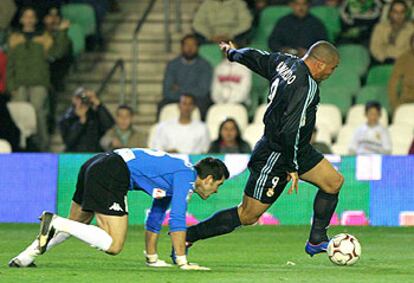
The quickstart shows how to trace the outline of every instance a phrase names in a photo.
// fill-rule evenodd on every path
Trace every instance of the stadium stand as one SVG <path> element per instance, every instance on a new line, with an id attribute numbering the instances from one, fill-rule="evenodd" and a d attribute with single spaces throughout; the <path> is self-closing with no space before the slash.
<path id="1" fill-rule="evenodd" d="M 341 128 L 342 124 L 342 118 L 340 110 L 337 106 L 330 104 L 320 104 L 318 108 L 316 120 L 316 126 L 318 130 L 318 137 L 325 129 L 328 131 L 331 138 L 336 137 Z M 328 143 L 331 144 L 331 142 Z"/>
<path id="2" fill-rule="evenodd" d="M 12 150 L 11 146 L 9 142 L 3 139 L 0 139 L 0 153 L 11 153 L 12 151 Z"/>
<path id="3" fill-rule="evenodd" d="M 414 121 L 413 117 L 414 109 L 414 103 L 411 103 L 407 104 L 403 104 L 398 107 L 394 113 L 393 122 L 396 125 L 402 125 L 406 124 L 412 127 L 414 127 Z"/>
<path id="4" fill-rule="evenodd" d="M 352 106 L 349 110 L 346 117 L 346 125 L 351 126 L 358 126 L 366 122 L 365 113 L 365 105 L 359 104 Z M 383 126 L 387 127 L 388 125 L 388 115 L 387 110 L 383 107 L 382 106 L 380 122 Z"/>
<path id="5" fill-rule="evenodd" d="M 72 42 L 72 52 L 75 57 L 77 57 L 82 53 L 85 51 L 85 35 L 83 30 L 80 25 L 75 23 L 71 23 L 71 24 L 68 31 L 68 35 Z"/>
<path id="6" fill-rule="evenodd" d="M 175 119 L 179 117 L 179 112 L 178 103 L 171 103 L 166 105 L 161 109 L 159 117 L 159 122 L 161 122 L 166 121 L 171 119 Z M 199 109 L 196 107 L 193 112 L 192 115 L 192 119 L 195 120 L 201 120 L 201 115 Z"/>
<path id="7" fill-rule="evenodd" d="M 36 116 L 35 110 L 31 103 L 25 102 L 8 102 L 7 106 L 14 121 L 19 128 L 21 133 L 20 146 L 25 149 L 26 145 L 26 140 L 31 136 L 37 133 L 37 129 Z"/>
<path id="8" fill-rule="evenodd" d="M 355 126 L 345 125 L 345 126 L 341 128 L 338 134 L 336 142 L 331 148 L 332 148 L 333 153 L 342 155 L 346 155 L 349 154 L 349 145 L 353 136 L 355 130 Z"/>
<path id="9" fill-rule="evenodd" d="M 90 5 L 86 4 L 68 4 L 63 6 L 62 6 L 61 10 L 62 16 L 66 19 L 70 20 L 71 23 L 77 24 L 82 28 L 84 35 L 88 36 L 94 34 L 96 31 L 96 20 L 95 13 L 93 9 Z"/>
<path id="10" fill-rule="evenodd" d="M 360 77 L 364 75 L 367 71 L 370 63 L 370 55 L 368 50 L 363 45 L 353 44 L 345 44 L 339 46 L 338 49 L 340 56 L 341 63 L 340 61 L 341 68 L 345 69 L 348 73 L 356 73 Z"/>
<path id="11" fill-rule="evenodd" d="M 264 130 L 264 125 L 263 123 L 257 124 L 259 123 L 251 123 L 253 124 L 248 125 L 243 134 L 243 139 L 247 142 L 248 142 L 251 147 L 253 148 L 257 142 L 258 141 L 259 141 L 263 134 Z"/>
<path id="12" fill-rule="evenodd" d="M 339 11 L 335 7 L 327 6 L 318 6 L 311 8 L 310 13 L 319 19 L 324 24 L 327 31 L 328 37 L 331 42 L 334 42 L 341 30 L 341 27 Z"/>
<path id="13" fill-rule="evenodd" d="M 209 62 L 213 68 L 215 67 L 222 61 L 223 55 L 220 49 L 217 44 L 205 44 L 200 46 L 199 51 L 199 55 Z"/>
<path id="14" fill-rule="evenodd" d="M 356 97 L 356 103 L 359 104 L 365 104 L 366 102 L 374 100 L 380 102 L 383 107 L 388 111 L 392 110 L 391 109 L 388 96 L 386 87 L 377 85 L 367 85 L 363 87 L 362 87 Z"/>
<path id="15" fill-rule="evenodd" d="M 248 116 L 246 108 L 240 104 L 216 104 L 211 106 L 207 113 L 206 119 L 206 123 L 210 133 L 210 139 L 214 140 L 217 138 L 219 126 L 226 118 L 231 118 L 235 119 L 239 126 L 242 133 L 242 135 L 248 124 Z"/>
<path id="16" fill-rule="evenodd" d="M 413 135 L 414 126 L 406 124 L 392 124 L 388 129 L 390 133 L 392 144 L 392 154 L 395 155 L 405 155 L 408 153 L 414 134 Z"/>
<path id="17" fill-rule="evenodd" d="M 391 76 L 393 65 L 379 65 L 371 68 L 368 72 L 367 78 L 366 85 L 373 85 L 386 87 Z"/>

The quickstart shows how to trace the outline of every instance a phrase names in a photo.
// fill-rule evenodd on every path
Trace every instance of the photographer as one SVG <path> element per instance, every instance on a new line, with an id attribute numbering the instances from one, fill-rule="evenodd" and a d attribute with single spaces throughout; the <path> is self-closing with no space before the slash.
<path id="1" fill-rule="evenodd" d="M 102 150 L 99 144 L 99 140 L 105 133 L 109 129 L 115 124 L 113 118 L 107 109 L 101 102 L 94 91 L 85 89 L 81 87 L 75 91 L 72 100 L 72 105 L 63 116 L 60 122 L 60 128 L 67 152 L 98 152 Z"/>

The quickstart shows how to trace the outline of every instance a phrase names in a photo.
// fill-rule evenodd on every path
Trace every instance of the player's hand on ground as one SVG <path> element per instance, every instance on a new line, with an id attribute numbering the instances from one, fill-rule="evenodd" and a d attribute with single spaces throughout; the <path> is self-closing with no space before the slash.
<path id="1" fill-rule="evenodd" d="M 292 182 L 290 187 L 288 191 L 288 194 L 292 194 L 294 190 L 297 195 L 298 191 L 298 187 L 299 177 L 297 172 L 292 172 L 288 173 L 288 178 L 289 180 L 289 177 Z"/>
<path id="2" fill-rule="evenodd" d="M 219 45 L 220 49 L 224 52 L 226 53 L 231 49 L 235 49 L 235 48 L 234 44 L 230 41 L 228 43 L 226 42 L 220 42 Z"/>
<path id="3" fill-rule="evenodd" d="M 168 263 L 163 260 L 158 259 L 154 262 L 148 262 L 147 260 L 146 264 L 148 267 L 161 268 L 168 267 L 172 267 L 172 265 Z"/>
<path id="4" fill-rule="evenodd" d="M 208 271 L 212 269 L 205 267 L 204 267 L 194 263 L 188 263 L 184 264 L 178 267 L 181 269 L 184 270 L 191 270 Z"/>

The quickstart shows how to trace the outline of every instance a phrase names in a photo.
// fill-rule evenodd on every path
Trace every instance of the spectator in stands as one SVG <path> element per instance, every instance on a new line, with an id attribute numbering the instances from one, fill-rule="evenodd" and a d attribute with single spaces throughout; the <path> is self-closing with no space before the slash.
<path id="1" fill-rule="evenodd" d="M 309 13 L 309 0 L 291 0 L 290 5 L 293 11 L 292 13 L 280 19 L 276 24 L 268 40 L 268 44 L 271 50 L 275 52 L 278 51 L 286 52 L 300 57 L 304 55 L 307 49 L 314 43 L 319 40 L 327 40 L 327 33 L 324 24 L 317 18 Z"/>
<path id="2" fill-rule="evenodd" d="M 184 93 L 180 98 L 179 106 L 180 114 L 179 118 L 163 122 L 157 125 L 156 132 L 150 147 L 172 153 L 199 154 L 207 152 L 210 143 L 208 130 L 205 124 L 200 121 L 192 120 L 191 116 L 195 106 L 195 98 L 192 96 Z"/>
<path id="3" fill-rule="evenodd" d="M 391 145 L 391 141 L 388 130 L 379 123 L 379 121 L 381 114 L 381 106 L 378 102 L 374 101 L 369 101 L 365 106 L 365 114 L 367 119 L 367 123 L 357 128 L 353 136 L 351 143 L 349 147 L 350 154 L 390 154 L 392 149 Z"/>
<path id="4" fill-rule="evenodd" d="M 249 31 L 251 28 L 253 18 L 246 4 L 243 0 L 205 0 L 200 6 L 194 17 L 193 24 L 193 28 L 198 36 L 201 43 L 210 42 L 214 42 L 218 43 L 222 41 L 234 40 L 239 43 L 246 43 L 249 36 Z"/>
<path id="5" fill-rule="evenodd" d="M 108 131 L 102 138 L 100 142 L 102 148 L 106 151 L 121 148 L 141 147 L 145 145 L 144 134 L 133 126 L 133 112 L 132 108 L 126 105 L 121 105 L 117 108 L 116 115 L 116 123 L 114 127 Z"/>
<path id="6" fill-rule="evenodd" d="M 341 17 L 343 29 L 343 33 L 341 36 L 343 42 L 351 42 L 359 44 L 363 43 L 364 45 L 368 45 L 368 41 L 366 41 L 370 38 L 371 32 L 373 27 L 380 17 L 381 13 L 381 9 L 382 5 L 380 0 L 344 0 L 342 3 L 340 10 L 341 10 Z"/>
<path id="7" fill-rule="evenodd" d="M 7 57 L 5 52 L 0 48 L 0 95 L 2 95 L 6 93 L 7 92 L 6 85 L 6 77 L 7 61 Z"/>
<path id="8" fill-rule="evenodd" d="M 225 56 L 221 63 L 215 67 L 213 77 L 212 87 L 211 92 L 211 96 L 214 103 L 242 103 L 247 104 L 249 101 L 249 96 L 251 88 L 252 82 L 252 75 L 251 71 L 244 66 L 238 63 L 230 62 Z"/>
<path id="9" fill-rule="evenodd" d="M 393 70 L 388 87 L 389 100 L 391 105 L 394 110 L 401 104 L 406 103 L 414 103 L 414 41 L 414 33 L 410 40 L 410 50 L 406 52 L 397 59 L 395 64 Z"/>
<path id="10" fill-rule="evenodd" d="M 114 125 L 114 121 L 111 115 L 105 106 L 101 102 L 94 91 L 85 89 L 81 87 L 76 90 L 72 98 L 72 105 L 65 113 L 60 122 L 60 128 L 64 143 L 65 143 L 67 152 L 98 152 L 102 150 L 99 143 L 103 135 Z"/>
<path id="11" fill-rule="evenodd" d="M 158 112 L 165 105 L 169 103 L 177 103 L 180 99 L 180 95 L 183 93 L 190 93 L 195 97 L 203 119 L 211 103 L 210 92 L 209 94 L 212 78 L 212 69 L 209 63 L 198 55 L 198 43 L 197 38 L 193 35 L 186 35 L 181 41 L 181 55 L 177 57 L 168 63 L 165 72 L 163 86 L 163 100 L 159 103 Z"/>
<path id="12" fill-rule="evenodd" d="M 331 149 L 326 143 L 317 141 L 317 133 L 318 131 L 316 127 L 313 130 L 310 143 L 314 148 L 323 154 L 330 154 L 332 153 Z"/>
<path id="13" fill-rule="evenodd" d="M 62 46 L 62 54 L 61 58 L 52 58 L 50 63 L 51 83 L 53 87 L 56 91 L 63 91 L 64 79 L 68 72 L 73 59 L 71 55 L 72 44 L 69 38 L 65 36 L 65 39 L 60 42 Z M 61 25 L 70 27 L 70 22 L 66 20 L 62 20 L 58 7 L 51 7 L 48 12 L 43 19 L 44 29 L 51 37 L 56 41 L 59 35 Z"/>
<path id="14" fill-rule="evenodd" d="M 66 31 L 69 26 L 65 23 L 60 24 L 58 35 L 54 38 L 45 32 L 41 33 L 36 30 L 37 19 L 35 11 L 31 8 L 27 8 L 22 11 L 20 22 L 22 26 L 21 30 L 11 34 L 9 40 L 9 47 L 7 73 L 7 85 L 9 90 L 12 94 L 12 99 L 16 101 L 28 101 L 34 106 L 37 116 L 37 143 L 40 150 L 45 151 L 48 147 L 47 115 L 48 113 L 47 104 L 48 90 L 50 86 L 50 82 L 49 59 L 62 57 L 66 51 L 62 43 L 68 41 Z"/>
<path id="15" fill-rule="evenodd" d="M 371 37 L 370 50 L 373 57 L 378 63 L 382 63 L 391 64 L 402 54 L 409 50 L 410 46 L 410 38 L 414 31 L 414 26 L 410 21 L 408 12 L 409 8 L 404 0 L 394 0 L 391 5 L 388 16 L 388 21 L 379 22 L 375 26 Z"/>
<path id="16" fill-rule="evenodd" d="M 12 148 L 12 152 L 20 150 L 20 131 L 19 129 L 13 120 L 7 106 L 8 97 L 0 92 L 0 138 L 8 141 Z"/>
<path id="17" fill-rule="evenodd" d="M 216 140 L 211 143 L 208 153 L 223 153 L 221 154 L 230 153 L 251 153 L 251 148 L 247 142 L 242 139 L 240 130 L 238 124 L 233 118 L 229 118 L 222 122 L 219 128 L 219 136 Z"/>
<path id="18" fill-rule="evenodd" d="M 408 154 L 413 155 L 414 155 L 414 138 L 413 140 L 410 147 Z"/>
<path id="19" fill-rule="evenodd" d="M 13 0 L 1 0 L 0 3 L 0 48 L 4 46 L 6 43 L 6 39 L 7 31 L 9 27 L 10 23 L 14 16 L 16 11 L 16 6 Z"/>

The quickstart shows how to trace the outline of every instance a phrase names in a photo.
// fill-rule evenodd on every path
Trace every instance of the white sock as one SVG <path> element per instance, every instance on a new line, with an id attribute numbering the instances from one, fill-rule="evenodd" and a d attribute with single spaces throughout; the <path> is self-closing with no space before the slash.
<path id="1" fill-rule="evenodd" d="M 27 266 L 31 264 L 40 253 L 40 252 L 38 249 L 38 241 L 37 239 L 31 243 L 27 248 L 14 258 L 17 259 L 18 259 L 21 265 L 23 266 Z"/>
<path id="2" fill-rule="evenodd" d="M 65 232 L 57 232 L 54 236 L 50 241 L 47 246 L 46 250 L 48 251 L 55 246 L 60 244 L 66 240 L 70 237 L 70 234 L 69 234 Z"/>
<path id="3" fill-rule="evenodd" d="M 83 241 L 92 246 L 104 251 L 107 251 L 110 247 L 113 241 L 111 236 L 106 232 L 102 229 L 96 226 L 88 225 L 57 216 L 52 221 L 53 226 L 57 231 L 65 232 Z"/>

